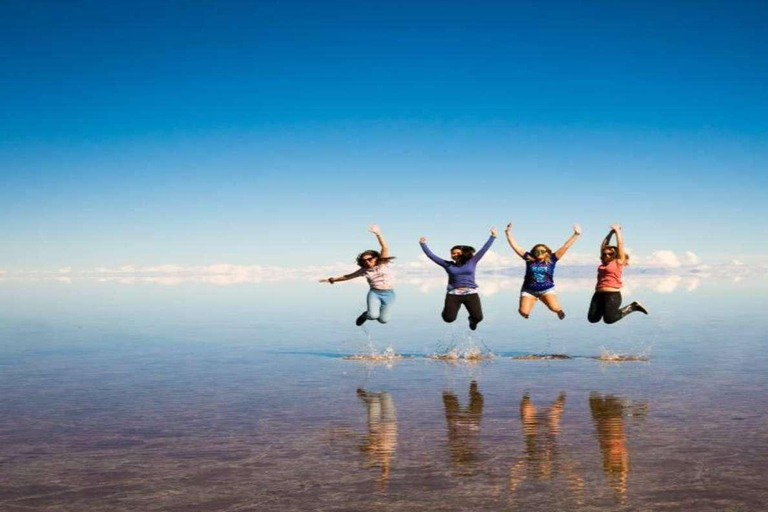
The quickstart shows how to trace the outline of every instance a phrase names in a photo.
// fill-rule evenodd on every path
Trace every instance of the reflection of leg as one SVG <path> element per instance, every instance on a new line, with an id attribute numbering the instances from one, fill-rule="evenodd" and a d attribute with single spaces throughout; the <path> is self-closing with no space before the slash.
<path id="1" fill-rule="evenodd" d="M 388 322 L 391 317 L 391 308 L 395 301 L 396 296 L 394 290 L 386 290 L 378 293 L 379 298 L 381 302 L 381 306 L 378 321 L 383 324 Z"/>
<path id="2" fill-rule="evenodd" d="M 387 423 L 391 423 L 395 422 L 396 418 L 395 413 L 395 408 L 393 400 L 391 396 L 388 392 L 381 392 L 381 407 L 382 421 Z"/>
<path id="3" fill-rule="evenodd" d="M 483 320 L 483 315 L 481 303 L 479 296 L 480 295 L 476 294 L 465 295 L 464 298 L 465 299 L 464 303 L 469 315 L 470 328 L 474 329 L 474 327 Z"/>
<path id="4" fill-rule="evenodd" d="M 555 435 L 558 433 L 560 420 L 563 412 L 566 398 L 565 392 L 561 392 L 549 410 L 547 417 L 547 421 L 549 433 Z"/>
<path id="5" fill-rule="evenodd" d="M 588 315 L 588 321 L 591 323 L 598 323 L 602 319 L 603 315 L 603 292 L 595 292 L 592 297 L 589 308 Z"/>
<path id="6" fill-rule="evenodd" d="M 519 304 L 519 314 L 523 317 L 527 319 L 535 304 L 538 299 L 532 296 L 521 296 Z"/>
<path id="7" fill-rule="evenodd" d="M 470 397 L 469 412 L 477 418 L 477 422 L 479 422 L 482 415 L 483 410 L 484 400 L 482 393 L 480 393 L 478 389 L 478 385 L 476 381 L 471 381 L 469 393 Z"/>
<path id="8" fill-rule="evenodd" d="M 380 315 L 380 311 L 382 307 L 382 301 L 380 295 L 375 290 L 371 289 L 367 295 L 367 319 L 372 320 L 378 319 Z"/>
<path id="9" fill-rule="evenodd" d="M 560 319 L 563 319 L 565 316 L 556 294 L 554 293 L 549 293 L 540 297 L 540 298 L 550 310 L 557 314 Z"/>
<path id="10" fill-rule="evenodd" d="M 450 323 L 456 320 L 461 303 L 461 296 L 454 295 L 450 294 L 446 294 L 444 308 L 442 313 L 442 317 L 445 322 Z"/>

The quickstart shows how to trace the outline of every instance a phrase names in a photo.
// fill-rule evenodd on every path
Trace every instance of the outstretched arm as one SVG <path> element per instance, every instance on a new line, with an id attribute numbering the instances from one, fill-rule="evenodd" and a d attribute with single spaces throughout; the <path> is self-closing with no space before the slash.
<path id="1" fill-rule="evenodd" d="M 350 280 L 364 275 L 364 269 L 360 269 L 352 273 L 341 276 L 324 279 L 319 280 L 319 282 L 324 283 L 335 284 L 333 283 L 340 282 Z"/>
<path id="2" fill-rule="evenodd" d="M 512 234 L 512 222 L 510 221 L 507 226 L 505 230 L 506 237 L 508 242 L 510 246 L 516 254 L 522 258 L 525 258 L 525 250 L 517 243 Z"/>
<path id="3" fill-rule="evenodd" d="M 581 234 L 581 229 L 579 224 L 574 224 L 573 229 L 573 233 L 565 243 L 555 252 L 555 256 L 558 260 L 562 258 L 568 250 L 575 242 Z"/>
<path id="4" fill-rule="evenodd" d="M 381 249 L 381 257 L 385 259 L 389 257 L 389 247 L 386 241 L 383 236 L 383 235 L 379 226 L 374 224 L 369 227 L 369 231 L 375 235 L 380 245 Z"/>
<path id="5" fill-rule="evenodd" d="M 626 264 L 626 254 L 624 246 L 623 236 L 621 231 L 622 227 L 617 224 L 610 226 L 616 235 L 618 252 L 618 262 L 622 265 Z"/>
<path id="6" fill-rule="evenodd" d="M 421 237 L 419 241 L 421 247 L 426 256 L 434 262 L 444 268 L 448 266 L 449 262 L 446 261 L 440 258 L 432 252 L 429 248 L 426 243 L 426 237 Z"/>
<path id="7" fill-rule="evenodd" d="M 483 246 L 471 259 L 477 262 L 481 259 L 493 244 L 497 236 L 497 231 L 495 227 L 490 228 L 490 237 Z"/>

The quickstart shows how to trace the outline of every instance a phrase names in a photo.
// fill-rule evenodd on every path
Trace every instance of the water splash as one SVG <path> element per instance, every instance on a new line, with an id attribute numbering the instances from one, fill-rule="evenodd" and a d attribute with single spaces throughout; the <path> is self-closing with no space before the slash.
<path id="1" fill-rule="evenodd" d="M 599 356 L 595 356 L 592 358 L 604 362 L 646 362 L 650 361 L 650 348 L 640 352 L 639 354 L 625 354 L 611 351 L 602 346 L 600 349 L 601 353 Z"/>
<path id="2" fill-rule="evenodd" d="M 391 364 L 396 361 L 401 360 L 407 357 L 397 353 L 391 345 L 389 346 L 380 353 L 373 344 L 370 344 L 368 353 L 359 354 L 343 357 L 344 360 L 363 361 L 367 362 Z"/>
<path id="3" fill-rule="evenodd" d="M 458 342 L 454 340 L 447 346 L 438 349 L 436 353 L 425 356 L 430 359 L 452 362 L 464 361 L 467 362 L 473 362 L 486 361 L 495 358 L 495 354 L 480 340 L 483 347 L 478 346 L 472 336 L 468 335 L 465 339 Z"/>

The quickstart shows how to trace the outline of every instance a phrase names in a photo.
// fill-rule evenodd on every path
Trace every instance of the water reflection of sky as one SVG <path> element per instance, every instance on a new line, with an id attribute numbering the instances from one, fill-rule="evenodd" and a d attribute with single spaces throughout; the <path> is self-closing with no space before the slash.
<path id="1" fill-rule="evenodd" d="M 0 508 L 80 510 L 364 510 L 385 507 L 409 510 L 501 509 L 505 508 L 611 510 L 620 505 L 636 509 L 760 510 L 768 494 L 761 478 L 768 466 L 768 390 L 766 384 L 768 330 L 761 306 L 767 291 L 756 284 L 701 278 L 694 287 L 683 277 L 674 285 L 638 283 L 625 293 L 627 299 L 641 298 L 651 311 L 649 317 L 632 316 L 613 326 L 586 324 L 590 288 L 563 279 L 560 298 L 568 315 L 562 322 L 539 306 L 527 322 L 516 316 L 517 290 L 513 283 L 483 296 L 486 319 L 472 339 L 503 355 L 490 362 L 449 364 L 417 357 L 382 366 L 342 360 L 340 356 L 368 350 L 368 343 L 418 355 L 429 354 L 451 338 L 465 343 L 470 335 L 462 319 L 447 327 L 439 318 L 443 288 L 402 283 L 392 324 L 370 326 L 367 334 L 352 323 L 363 304 L 364 286 L 321 286 L 314 283 L 260 283 L 225 287 L 189 282 L 166 287 L 153 283 L 27 281 L 8 279 L 0 283 L 0 392 L 2 445 L 0 459 L 5 477 L 0 487 Z M 581 357 L 555 361 L 514 361 L 507 355 L 552 352 L 581 356 L 598 355 L 602 349 L 623 353 L 649 352 L 651 362 L 608 364 Z"/>

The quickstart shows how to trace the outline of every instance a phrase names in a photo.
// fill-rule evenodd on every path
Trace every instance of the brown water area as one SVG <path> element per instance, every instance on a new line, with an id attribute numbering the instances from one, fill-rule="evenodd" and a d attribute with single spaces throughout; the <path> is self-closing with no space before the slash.
<path id="1" fill-rule="evenodd" d="M 499 358 L 484 366 L 437 365 L 427 359 L 400 359 L 393 367 L 367 368 L 353 361 L 309 356 L 251 354 L 234 358 L 213 350 L 190 354 L 181 351 L 157 356 L 82 355 L 50 358 L 45 368 L 29 363 L 4 367 L 3 390 L 0 510 L 114 511 L 155 510 L 237 511 L 242 510 L 470 510 L 681 510 L 760 510 L 768 492 L 762 477 L 768 465 L 764 394 L 744 402 L 740 389 L 685 380 L 662 384 L 670 375 L 652 365 L 604 367 L 588 359 L 557 362 L 557 366 Z"/>
<path id="2" fill-rule="evenodd" d="M 252 320 L 253 308 L 244 309 L 240 317 L 205 299 L 196 310 L 166 306 L 170 298 L 187 305 L 189 290 L 170 291 L 154 302 L 152 294 L 137 292 L 136 303 L 117 303 L 113 318 L 95 323 L 92 312 L 115 298 L 84 287 L 71 294 L 72 312 L 43 321 L 36 304 L 51 291 L 27 287 L 5 294 L 6 311 L 26 295 L 33 319 L 0 324 L 0 512 L 305 511 L 628 511 L 763 512 L 768 502 L 768 330 L 764 316 L 732 307 L 707 320 L 685 300 L 655 296 L 655 316 L 631 318 L 611 326 L 541 315 L 530 321 L 498 316 L 489 304 L 489 321 L 472 333 L 463 325 L 445 327 L 426 301 L 417 317 L 361 331 L 347 318 L 324 324 L 319 314 L 312 322 L 292 324 L 295 293 L 286 297 L 284 321 Z M 214 302 L 230 297 L 232 312 L 244 302 L 237 289 L 215 296 L 216 290 L 206 289 Z M 722 290 L 715 288 L 697 297 L 720 299 Z M 68 303 L 60 296 L 51 310 Z M 70 319 L 82 309 L 82 323 Z M 76 302 L 92 298 L 87 309 Z"/>

